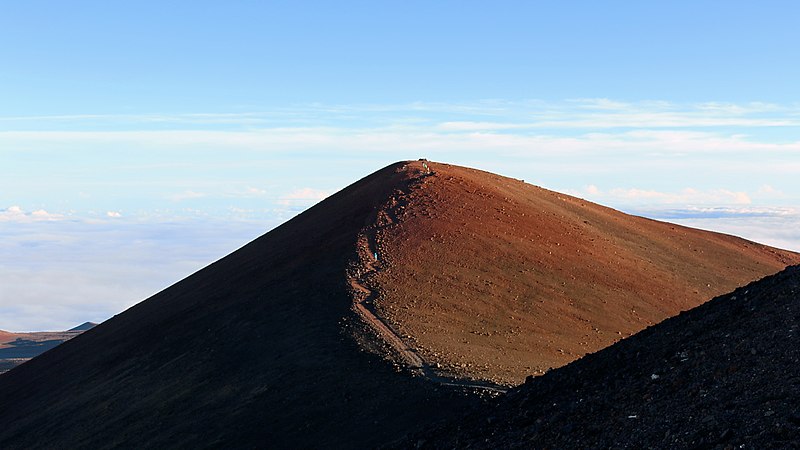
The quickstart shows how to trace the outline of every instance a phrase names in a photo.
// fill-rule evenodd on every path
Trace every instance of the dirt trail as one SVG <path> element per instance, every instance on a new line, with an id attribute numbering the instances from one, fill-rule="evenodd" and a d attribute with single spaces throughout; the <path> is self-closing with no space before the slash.
<path id="1" fill-rule="evenodd" d="M 349 284 L 354 290 L 354 298 L 353 309 L 359 317 L 373 329 L 380 339 L 390 346 L 412 373 L 422 376 L 435 383 L 456 388 L 477 390 L 497 394 L 507 392 L 507 387 L 493 383 L 459 379 L 438 374 L 432 366 L 424 361 L 415 349 L 404 341 L 388 322 L 378 316 L 375 306 L 376 293 L 366 286 L 366 280 L 372 274 L 380 270 L 380 257 L 376 243 L 376 232 L 397 224 L 397 216 L 394 210 L 399 207 L 404 207 L 408 204 L 403 198 L 410 190 L 413 185 L 432 174 L 427 166 L 421 164 L 420 174 L 416 177 L 408 179 L 400 190 L 390 198 L 386 205 L 376 212 L 371 224 L 365 227 L 358 239 L 358 262 L 362 269 L 357 275 L 350 277 Z M 379 225 L 379 217 L 383 219 Z"/>
<path id="2" fill-rule="evenodd" d="M 379 318 L 367 305 L 373 306 L 376 297 L 375 293 L 364 285 L 358 279 L 350 279 L 350 285 L 364 295 L 358 295 L 354 306 L 355 310 L 362 319 L 371 326 L 378 335 L 382 339 L 393 348 L 404 362 L 411 370 L 423 375 L 424 362 L 412 347 L 408 346 L 389 325 Z M 366 276 L 376 271 L 373 261 L 368 261 L 365 265 L 367 270 L 362 276 Z M 368 247 L 371 252 L 373 247 Z M 359 246 L 364 245 L 359 242 Z"/>

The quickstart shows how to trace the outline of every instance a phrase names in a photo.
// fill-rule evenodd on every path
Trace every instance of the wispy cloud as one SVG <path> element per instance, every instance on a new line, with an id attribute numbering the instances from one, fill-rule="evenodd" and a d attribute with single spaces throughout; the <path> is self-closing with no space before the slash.
<path id="1" fill-rule="evenodd" d="M 648 205 L 653 206 L 659 214 L 671 211 L 690 212 L 693 216 L 698 213 L 714 213 L 732 215 L 780 215 L 795 214 L 797 210 L 785 207 L 767 206 L 767 204 L 786 199 L 785 194 L 769 185 L 764 185 L 752 191 L 735 191 L 723 188 L 702 189 L 687 187 L 672 191 L 667 191 L 629 187 L 615 187 L 604 190 L 590 184 L 581 189 L 569 189 L 566 193 L 601 203 L 626 207 Z M 675 210 L 675 205 L 682 205 L 683 209 Z"/>
<path id="2" fill-rule="evenodd" d="M 792 127 L 800 125 L 800 104 L 780 105 L 760 102 L 740 103 L 679 103 L 663 101 L 622 102 L 605 98 L 586 98 L 558 102 L 535 100 L 514 101 L 492 100 L 464 103 L 430 103 L 329 105 L 323 104 L 309 104 L 258 111 L 189 113 L 111 114 L 5 116 L 0 116 L 0 128 L 11 132 L 16 128 L 47 130 L 62 124 L 69 124 L 71 129 L 80 128 L 117 127 L 119 132 L 129 128 L 161 130 L 166 129 L 197 128 L 225 130 L 263 128 L 284 128 L 357 127 L 365 125 L 372 127 L 383 127 L 399 124 L 421 124 L 427 127 L 437 126 L 443 129 L 511 129 L 528 128 L 532 129 L 663 128 L 748 127 Z"/>
<path id="3" fill-rule="evenodd" d="M 48 221 L 54 221 L 63 219 L 65 215 L 49 213 L 46 210 L 40 209 L 28 212 L 19 206 L 14 205 L 4 209 L 0 209 L 0 222 L 25 222 Z"/>
<path id="4" fill-rule="evenodd" d="M 250 186 L 242 189 L 230 190 L 226 191 L 223 195 L 227 197 L 242 198 L 248 198 L 263 197 L 268 195 L 268 191 L 266 189 L 258 188 Z"/>
<path id="5" fill-rule="evenodd" d="M 185 190 L 185 191 L 177 193 L 172 194 L 167 197 L 174 202 L 180 202 L 185 200 L 189 200 L 202 198 L 207 196 L 207 193 L 198 192 L 190 190 Z"/>
<path id="6" fill-rule="evenodd" d="M 606 98 L 580 98 L 578 99 L 571 99 L 567 100 L 567 104 L 572 104 L 581 109 L 610 111 L 621 111 L 630 109 L 635 106 L 631 103 L 617 101 Z M 663 102 L 660 106 L 664 106 Z"/>
<path id="7" fill-rule="evenodd" d="M 750 196 L 744 192 L 735 192 L 724 189 L 718 189 L 707 191 L 703 191 L 691 188 L 686 188 L 678 192 L 661 192 L 652 190 L 615 188 L 608 192 L 608 196 L 619 201 L 655 203 L 664 204 L 746 204 L 752 203 Z M 604 195 L 596 191 L 595 195 Z"/>
<path id="8" fill-rule="evenodd" d="M 246 190 L 246 194 L 258 196 L 264 195 L 268 192 L 266 190 L 252 187 L 248 187 Z"/>
<path id="9" fill-rule="evenodd" d="M 0 132 L 0 144 L 19 154 L 49 148 L 71 151 L 79 147 L 90 153 L 111 146 L 144 151 L 164 150 L 167 154 L 190 158 L 189 151 L 209 151 L 223 149 L 230 151 L 248 151 L 263 155 L 276 154 L 281 155 L 291 151 L 303 151 L 321 155 L 344 151 L 347 156 L 366 153 L 381 154 L 425 150 L 433 150 L 453 154 L 468 153 L 483 153 L 488 148 L 501 150 L 506 155 L 523 152 L 528 155 L 598 154 L 604 152 L 626 152 L 640 156 L 650 154 L 672 155 L 695 154 L 774 153 L 778 155 L 800 154 L 800 141 L 788 142 L 770 142 L 743 135 L 718 132 L 665 130 L 642 130 L 615 132 L 590 132 L 566 136 L 500 132 L 489 125 L 477 124 L 466 124 L 457 133 L 446 131 L 416 127 L 401 127 L 365 129 L 304 128 L 292 129 L 266 129 L 246 131 L 174 131 L 100 132 Z"/>
<path id="10" fill-rule="evenodd" d="M 280 197 L 278 204 L 288 207 L 308 207 L 322 200 L 330 195 L 331 191 L 316 189 L 308 187 L 294 190 Z"/>

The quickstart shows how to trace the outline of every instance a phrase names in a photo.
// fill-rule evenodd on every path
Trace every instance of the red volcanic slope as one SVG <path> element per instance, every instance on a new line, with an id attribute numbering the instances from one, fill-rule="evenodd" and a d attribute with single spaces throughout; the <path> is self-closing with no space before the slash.
<path id="1" fill-rule="evenodd" d="M 729 236 L 631 216 L 587 201 L 486 172 L 443 164 L 426 164 L 434 172 L 393 193 L 379 211 L 373 239 L 382 267 L 372 279 L 372 288 L 379 293 L 375 309 L 429 363 L 440 368 L 440 372 L 510 384 L 522 382 L 528 374 L 539 374 L 606 346 L 626 336 L 737 287 L 800 262 L 800 255 Z M 404 168 L 409 174 L 424 170 L 418 161 Z"/>
<path id="2" fill-rule="evenodd" d="M 731 237 L 638 218 L 493 174 L 431 162 L 432 174 L 419 161 L 393 164 L 357 182 L 239 250 L 117 316 L 0 377 L 0 448 L 125 446 L 130 447 L 369 447 L 395 439 L 418 426 L 450 415 L 476 400 L 452 394 L 450 375 L 512 383 L 547 365 L 560 365 L 618 338 L 698 303 L 712 295 L 800 261 L 800 256 Z M 409 377 L 382 359 L 388 355 L 425 376 Z"/>

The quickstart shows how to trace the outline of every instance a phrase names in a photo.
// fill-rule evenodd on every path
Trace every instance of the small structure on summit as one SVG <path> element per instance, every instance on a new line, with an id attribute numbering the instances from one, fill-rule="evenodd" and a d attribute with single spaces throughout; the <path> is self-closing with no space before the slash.
<path id="1" fill-rule="evenodd" d="M 427 164 L 427 160 L 423 158 L 420 158 L 419 160 L 420 162 L 421 160 L 424 171 L 423 173 L 427 175 L 431 174 L 433 173 Z"/>

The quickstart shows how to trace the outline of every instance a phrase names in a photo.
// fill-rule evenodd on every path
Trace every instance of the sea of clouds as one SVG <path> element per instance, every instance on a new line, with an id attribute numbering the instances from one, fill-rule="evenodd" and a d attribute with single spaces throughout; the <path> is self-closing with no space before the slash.
<path id="1" fill-rule="evenodd" d="M 203 219 L 199 218 L 176 221 L 130 220 L 112 214 L 93 220 L 59 217 L 43 211 L 27 211 L 13 207 L 0 210 L 0 329 L 16 331 L 63 330 L 87 321 L 101 322 L 230 253 L 279 224 L 277 220 L 272 221 Z M 684 209 L 629 209 L 625 212 L 695 227 L 731 234 L 778 247 L 800 251 L 800 212 L 790 208 L 754 209 L 740 208 L 688 208 Z"/>

